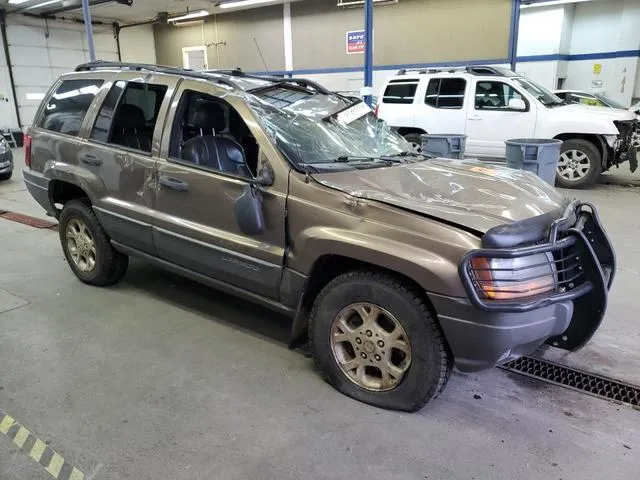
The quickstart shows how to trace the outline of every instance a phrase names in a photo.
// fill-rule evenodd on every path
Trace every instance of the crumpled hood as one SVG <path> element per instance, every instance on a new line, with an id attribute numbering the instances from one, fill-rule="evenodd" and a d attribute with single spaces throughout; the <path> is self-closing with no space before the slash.
<path id="1" fill-rule="evenodd" d="M 571 111 L 577 115 L 583 115 L 587 114 L 596 116 L 600 118 L 609 119 L 612 121 L 628 121 L 633 120 L 636 118 L 633 112 L 625 110 L 613 108 L 605 108 L 598 106 L 575 104 L 569 104 L 556 107 L 554 110 L 560 109 L 565 112 Z"/>
<path id="2" fill-rule="evenodd" d="M 358 198 L 374 200 L 457 224 L 483 233 L 495 226 L 539 215 L 565 207 L 569 200 L 532 173 L 472 160 L 433 159 L 415 163 L 390 167 L 315 174 L 311 175 L 315 180 L 328 187 L 342 191 Z"/>

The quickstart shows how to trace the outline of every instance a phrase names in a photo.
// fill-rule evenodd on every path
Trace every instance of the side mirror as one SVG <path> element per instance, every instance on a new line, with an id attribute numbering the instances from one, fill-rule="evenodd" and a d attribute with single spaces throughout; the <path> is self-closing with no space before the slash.
<path id="1" fill-rule="evenodd" d="M 248 180 L 251 185 L 264 187 L 273 185 L 274 179 L 274 175 L 273 171 L 271 167 L 268 163 L 263 163 L 259 170 L 256 178 Z"/>
<path id="2" fill-rule="evenodd" d="M 525 102 L 523 99 L 517 98 L 511 98 L 508 103 L 508 108 L 512 110 L 522 111 L 526 111 L 527 107 Z"/>
<path id="3" fill-rule="evenodd" d="M 263 199 L 262 194 L 256 186 L 250 183 L 245 186 L 242 194 L 236 200 L 234 204 L 234 213 L 239 227 L 242 232 L 248 235 L 257 235 L 263 233 L 266 229 L 263 207 Z"/>

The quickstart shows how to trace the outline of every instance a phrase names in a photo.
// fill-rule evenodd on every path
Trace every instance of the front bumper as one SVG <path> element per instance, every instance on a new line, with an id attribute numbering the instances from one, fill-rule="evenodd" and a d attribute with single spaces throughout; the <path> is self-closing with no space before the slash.
<path id="1" fill-rule="evenodd" d="M 459 369 L 465 371 L 482 370 L 531 352 L 545 342 L 562 349 L 576 350 L 588 342 L 600 325 L 606 309 L 608 292 L 613 280 L 615 269 L 615 254 L 593 206 L 574 201 L 565 210 L 563 215 L 549 222 L 544 232 L 545 237 L 532 241 L 530 235 L 522 234 L 525 244 L 518 244 L 518 222 L 487 232 L 483 238 L 483 248 L 469 252 L 460 262 L 460 275 L 469 297 L 464 299 L 430 295 Z M 538 253 L 551 253 L 557 268 L 557 286 L 554 291 L 528 300 L 507 302 L 486 299 L 471 272 L 471 260 L 476 257 L 516 257 Z M 514 244 L 506 248 L 496 248 L 495 244 L 505 243 L 505 239 Z"/>

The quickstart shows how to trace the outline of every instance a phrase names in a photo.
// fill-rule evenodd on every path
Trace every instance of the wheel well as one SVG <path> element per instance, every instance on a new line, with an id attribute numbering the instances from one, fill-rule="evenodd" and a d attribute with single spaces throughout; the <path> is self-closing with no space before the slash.
<path id="1" fill-rule="evenodd" d="M 307 340 L 308 320 L 314 301 L 323 288 L 335 278 L 350 271 L 357 270 L 366 270 L 384 273 L 395 278 L 414 290 L 416 294 L 422 297 L 432 312 L 437 317 L 435 310 L 427 294 L 421 286 L 411 278 L 397 272 L 370 263 L 339 255 L 328 254 L 321 257 L 315 262 L 303 293 L 296 317 L 292 327 L 291 346 L 303 344 Z"/>
<path id="2" fill-rule="evenodd" d="M 418 134 L 423 134 L 427 133 L 427 132 L 419 128 L 411 127 L 399 127 L 397 130 L 398 133 L 403 136 L 413 133 Z"/>
<path id="3" fill-rule="evenodd" d="M 87 193 L 81 188 L 74 184 L 65 181 L 57 180 L 52 180 L 49 185 L 49 196 L 52 204 L 56 212 L 56 216 L 58 215 L 63 205 L 71 200 L 82 198 L 88 198 Z"/>
<path id="4" fill-rule="evenodd" d="M 607 162 L 609 157 L 609 153 L 606 147 L 605 143 L 599 135 L 592 134 L 570 133 L 564 133 L 556 136 L 553 138 L 565 141 L 570 140 L 579 139 L 587 141 L 593 144 L 600 153 L 601 154 L 603 167 L 607 168 Z"/>

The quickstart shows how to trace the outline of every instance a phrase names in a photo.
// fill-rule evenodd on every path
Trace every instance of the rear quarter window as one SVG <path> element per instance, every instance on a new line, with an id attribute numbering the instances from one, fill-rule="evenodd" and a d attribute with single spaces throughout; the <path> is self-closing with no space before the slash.
<path id="1" fill-rule="evenodd" d="M 414 102 L 415 95 L 418 83 L 390 83 L 386 88 L 383 95 L 382 102 L 386 104 L 410 104 Z"/>
<path id="2" fill-rule="evenodd" d="M 91 104 L 104 81 L 100 79 L 77 79 L 75 80 L 65 80 L 60 84 L 45 106 L 38 124 L 39 127 L 50 131 L 77 136 L 79 132 L 85 116 Z"/>

